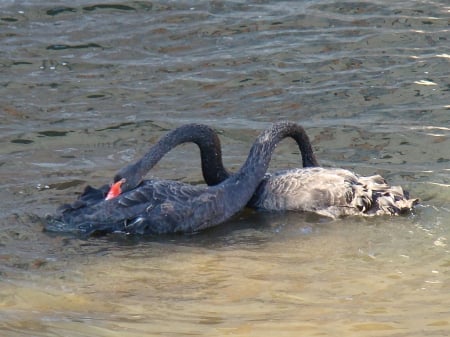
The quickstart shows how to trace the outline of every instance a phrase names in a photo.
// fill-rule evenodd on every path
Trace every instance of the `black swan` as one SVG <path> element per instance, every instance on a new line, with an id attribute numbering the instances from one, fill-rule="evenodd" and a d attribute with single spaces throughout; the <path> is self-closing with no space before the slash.
<path id="1" fill-rule="evenodd" d="M 112 187 L 121 189 L 121 195 L 106 200 L 104 196 L 108 190 L 108 186 L 97 189 L 88 186 L 82 196 L 72 204 L 61 206 L 54 217 L 50 217 L 45 230 L 54 231 L 75 232 L 89 235 L 94 233 L 121 232 L 142 234 L 147 233 L 157 234 L 183 232 L 195 232 L 222 223 L 234 215 L 247 204 L 266 173 L 275 146 L 286 137 L 299 138 L 299 134 L 305 134 L 303 128 L 295 123 L 280 122 L 274 124 L 258 136 L 250 151 L 247 160 L 238 172 L 228 177 L 225 170 L 214 176 L 207 174 L 207 179 L 222 181 L 214 186 L 195 186 L 175 181 L 151 179 L 143 180 L 144 175 L 161 159 L 164 154 L 179 143 L 172 131 L 171 137 L 166 136 L 139 161 L 120 170 L 114 179 L 115 183 Z M 221 154 L 219 150 L 216 156 L 206 156 L 206 152 L 202 152 L 203 167 L 208 166 L 211 160 L 221 160 Z M 304 159 L 305 163 L 311 159 Z"/>
<path id="2" fill-rule="evenodd" d="M 387 184 L 384 178 L 379 175 L 361 177 L 346 169 L 319 167 L 307 135 L 303 128 L 298 128 L 294 138 L 297 142 L 301 152 L 304 167 L 278 171 L 272 174 L 266 174 L 247 205 L 252 208 L 275 211 L 286 210 L 307 211 L 334 218 L 347 215 L 396 215 L 410 211 L 419 199 L 409 199 L 408 194 L 399 186 L 391 186 Z M 192 134 L 191 138 L 178 138 L 179 142 L 193 141 L 199 146 L 201 154 L 202 171 L 206 183 L 211 186 L 218 184 L 232 175 L 224 168 L 222 160 L 220 142 L 215 132 L 211 129 L 203 125 L 189 124 L 180 128 L 184 135 Z M 113 197 L 120 193 L 121 177 L 125 177 L 141 180 L 151 167 L 157 163 L 148 164 L 144 157 L 142 163 L 126 167 L 116 176 L 115 181 L 120 181 L 111 190 L 109 197 Z M 167 142 L 163 140 L 152 149 L 161 155 L 163 151 L 169 151 L 176 142 Z M 159 145 L 165 144 L 164 150 Z M 137 185 L 135 180 L 131 186 Z M 135 166 L 140 167 L 137 171 Z"/>

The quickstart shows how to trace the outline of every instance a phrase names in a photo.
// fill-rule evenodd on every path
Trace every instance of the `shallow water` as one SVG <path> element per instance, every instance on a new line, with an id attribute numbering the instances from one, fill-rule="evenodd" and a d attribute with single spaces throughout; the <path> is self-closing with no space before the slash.
<path id="1" fill-rule="evenodd" d="M 30 1 L 0 1 L 0 104 L 1 122 L 0 177 L 0 330 L 4 336 L 188 336 L 299 336 L 447 336 L 450 332 L 450 158 L 449 5 L 444 1 L 156 1 L 152 2 Z M 116 236 L 84 239 L 41 232 L 44 217 L 62 203 L 72 201 L 87 183 L 97 186 L 108 182 L 118 168 L 135 159 L 168 130 L 188 122 L 204 122 L 220 130 L 226 167 L 236 170 L 243 163 L 255 136 L 271 122 L 282 119 L 297 121 L 306 127 L 322 165 L 350 168 L 361 174 L 380 174 L 422 200 L 412 215 L 397 217 L 327 219 L 308 214 L 291 213 L 277 214 L 245 211 L 228 223 L 196 235 L 143 238 Z M 176 149 L 152 170 L 152 176 L 201 183 L 198 150 L 191 144 Z M 278 147 L 270 169 L 299 166 L 298 149 L 288 140 Z"/>

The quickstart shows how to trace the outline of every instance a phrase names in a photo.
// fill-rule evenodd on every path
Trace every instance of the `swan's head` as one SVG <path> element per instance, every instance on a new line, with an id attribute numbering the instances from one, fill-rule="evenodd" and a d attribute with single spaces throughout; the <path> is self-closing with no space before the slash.
<path id="1" fill-rule="evenodd" d="M 123 178 L 119 175 L 114 178 L 114 182 L 111 186 L 105 198 L 105 200 L 109 200 L 119 196 L 120 195 L 125 192 L 129 191 L 133 189 L 140 184 L 140 181 L 134 181 L 131 177 L 131 179 L 127 178 Z"/>
<path id="2" fill-rule="evenodd" d="M 107 195 L 105 199 L 108 200 L 112 199 L 124 193 L 132 190 L 141 184 L 143 177 L 138 168 L 135 167 L 135 165 L 130 165 L 121 169 L 114 177 L 113 182 Z"/>

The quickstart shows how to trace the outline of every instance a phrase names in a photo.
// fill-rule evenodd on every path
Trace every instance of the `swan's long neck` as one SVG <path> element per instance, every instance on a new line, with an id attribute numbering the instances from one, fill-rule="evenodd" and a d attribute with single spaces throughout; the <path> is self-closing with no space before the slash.
<path id="1" fill-rule="evenodd" d="M 302 154 L 304 163 L 308 164 L 317 162 L 313 153 L 311 145 L 305 131 L 300 125 L 290 122 L 279 122 L 274 124 L 259 135 L 256 140 L 245 163 L 238 173 L 238 174 L 242 174 L 248 171 L 253 171 L 256 175 L 256 171 L 260 171 L 264 174 L 267 169 L 276 146 L 279 142 L 288 137 L 295 139 L 299 144 Z"/>
<path id="2" fill-rule="evenodd" d="M 279 122 L 272 125 L 272 127 L 264 131 L 256 140 L 250 152 L 250 154 L 246 162 L 241 170 L 249 167 L 262 166 L 266 166 L 270 163 L 271 156 L 277 144 L 285 138 L 290 137 L 296 140 L 299 146 L 302 155 L 303 165 L 318 166 L 318 164 L 314 154 L 308 137 L 302 126 L 292 122 Z"/>
<path id="3" fill-rule="evenodd" d="M 133 164 L 126 166 L 118 172 L 114 180 L 117 181 L 123 177 L 134 180 L 136 183 L 131 185 L 137 185 L 154 165 L 159 162 L 165 154 L 178 145 L 183 143 L 192 142 L 198 145 L 200 150 L 202 167 L 203 173 L 208 181 L 224 181 L 229 175 L 223 165 L 220 141 L 215 131 L 211 128 L 205 125 L 197 124 L 186 124 L 168 133 L 159 140 L 140 160 Z"/>
<path id="4" fill-rule="evenodd" d="M 285 138 L 290 137 L 296 140 L 302 140 L 301 152 L 309 155 L 302 160 L 307 163 L 317 164 L 308 138 L 303 128 L 295 123 L 289 122 L 280 122 L 274 124 L 268 129 L 261 133 L 257 138 L 250 151 L 248 158 L 240 170 L 230 178 L 222 183 L 228 186 L 234 197 L 227 200 L 231 200 L 236 204 L 240 204 L 248 202 L 267 171 L 273 151 L 278 143 Z"/>
<path id="5" fill-rule="evenodd" d="M 320 166 L 314 154 L 312 146 L 309 138 L 303 127 L 294 123 L 286 122 L 280 122 L 262 134 L 258 138 L 261 143 L 261 149 L 255 149 L 254 151 L 260 151 L 272 154 L 277 143 L 283 139 L 289 137 L 293 138 L 297 143 L 301 153 L 303 167 L 313 167 Z M 205 181 L 210 186 L 218 184 L 227 178 L 228 178 L 229 174 L 223 166 L 222 160 L 221 156 L 217 157 L 208 156 L 209 158 L 202 157 L 202 168 Z M 207 146 L 206 142 L 202 143 L 197 143 L 202 150 L 210 150 L 207 152 L 212 152 L 211 149 L 201 148 Z M 215 173 L 215 171 L 220 167 L 221 169 L 219 172 Z M 264 147 L 271 148 L 266 150 L 262 149 Z M 259 157 L 256 153 L 253 157 Z M 219 160 L 221 162 L 215 162 Z"/>
<path id="6" fill-rule="evenodd" d="M 289 136 L 293 138 L 297 143 L 299 147 L 301 153 L 302 159 L 302 163 L 303 167 L 315 167 L 320 166 L 316 158 L 309 138 L 303 127 L 296 125 L 293 129 Z"/>

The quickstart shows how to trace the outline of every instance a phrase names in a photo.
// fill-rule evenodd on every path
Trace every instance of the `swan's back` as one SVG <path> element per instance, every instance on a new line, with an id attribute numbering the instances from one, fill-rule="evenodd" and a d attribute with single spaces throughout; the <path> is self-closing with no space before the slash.
<path id="1" fill-rule="evenodd" d="M 107 184 L 99 189 L 88 186 L 82 195 L 74 203 L 61 206 L 58 210 L 58 216 L 51 219 L 47 229 L 53 231 L 75 232 L 87 234 L 106 232 L 123 232 L 136 234 L 153 233 L 158 234 L 180 232 L 190 232 L 209 227 L 211 218 L 218 217 L 222 222 L 228 215 L 227 203 L 223 202 L 224 192 L 219 188 L 206 189 L 200 186 L 195 186 L 176 181 L 153 179 L 145 181 L 137 188 L 108 201 L 104 198 L 108 188 Z"/>
<path id="2" fill-rule="evenodd" d="M 348 170 L 336 168 L 309 167 L 279 171 L 273 174 L 267 175 L 265 180 L 261 183 L 249 204 L 252 207 L 274 211 L 283 210 L 309 211 L 334 218 L 346 215 L 368 215 L 399 214 L 412 208 L 417 203 L 417 199 L 409 199 L 400 186 L 389 186 L 381 176 L 377 175 L 366 177 L 360 177 Z"/>

